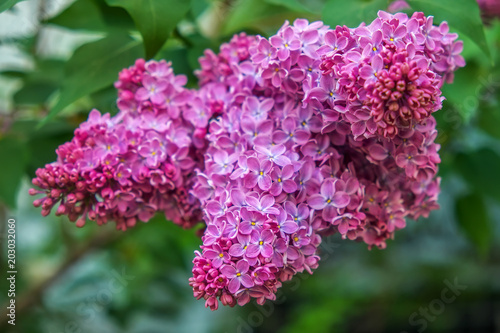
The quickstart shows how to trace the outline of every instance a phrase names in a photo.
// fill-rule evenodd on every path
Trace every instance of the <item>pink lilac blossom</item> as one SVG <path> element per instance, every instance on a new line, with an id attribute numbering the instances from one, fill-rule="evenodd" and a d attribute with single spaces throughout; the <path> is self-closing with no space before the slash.
<path id="1" fill-rule="evenodd" d="M 320 23 L 298 19 L 292 24 L 286 22 L 276 35 L 268 39 L 259 36 L 251 42 L 246 35 L 237 36 L 216 55 L 209 51 L 200 61 L 203 68 L 197 73 L 202 89 L 214 84 L 223 85 L 234 98 L 225 100 L 223 112 L 209 122 L 204 168 L 200 169 L 192 193 L 200 199 L 208 232 L 202 237 L 203 243 L 194 260 L 193 276 L 190 281 L 195 297 L 205 299 L 207 308 L 217 309 L 219 300 L 226 306 L 242 305 L 255 298 L 259 304 L 275 299 L 275 292 L 283 282 L 304 271 L 311 273 L 318 266 L 319 254 L 318 247 L 323 236 L 339 232 L 343 238 L 365 242 L 370 247 L 385 248 L 387 239 L 392 238 L 396 230 L 406 227 L 405 219 L 426 216 L 436 207 L 440 180 L 436 177 L 439 145 L 434 142 L 437 134 L 432 113 L 440 109 L 442 101 L 440 88 L 444 82 L 450 82 L 456 69 L 465 64 L 460 54 L 462 44 L 449 32 L 446 23 L 434 27 L 431 18 L 418 13 L 411 16 L 379 12 L 378 18 L 370 24 L 351 29 L 339 26 L 332 30 Z M 238 52 L 246 57 L 227 57 Z M 242 45 L 249 48 L 247 52 L 240 51 Z"/>
<path id="2" fill-rule="evenodd" d="M 121 72 L 115 85 L 118 90 L 118 106 L 120 110 L 118 116 L 102 115 L 96 110 L 91 111 L 88 120 L 75 130 L 74 138 L 57 149 L 58 160 L 37 170 L 33 184 L 41 190 L 31 189 L 30 194 L 45 194 L 43 198 L 35 200 L 35 206 L 41 206 L 43 215 L 49 214 L 52 208 L 56 207 L 56 215 L 66 215 L 80 227 L 84 225 L 87 218 L 99 224 L 114 221 L 118 229 L 124 230 L 135 225 L 138 220 L 146 222 L 158 211 L 164 212 L 166 218 L 186 228 L 191 227 L 202 219 L 198 200 L 188 192 L 192 187 L 195 166 L 200 168 L 202 159 L 201 150 L 205 142 L 192 140 L 198 123 L 193 117 L 188 120 L 185 116 L 197 108 L 198 92 L 185 89 L 186 77 L 174 75 L 170 63 L 151 61 L 137 60 L 135 65 Z M 210 115 L 211 110 L 205 112 Z"/>
<path id="3" fill-rule="evenodd" d="M 189 228 L 202 217 L 206 225 L 201 250 L 195 252 L 193 275 L 189 280 L 196 298 L 205 300 L 205 305 L 215 311 L 219 305 L 244 305 L 254 297 L 259 305 L 274 299 L 277 289 L 296 274 L 305 271 L 311 274 L 318 267 L 321 238 L 337 232 L 345 239 L 360 241 L 371 247 L 385 248 L 387 239 L 393 238 L 395 231 L 406 226 L 405 219 L 426 216 L 437 206 L 440 179 L 436 177 L 439 162 L 436 122 L 432 114 L 442 106 L 441 85 L 452 80 L 454 71 L 465 64 L 460 54 L 463 45 L 449 32 L 446 22 L 434 27 L 432 18 L 416 12 L 413 16 L 380 12 L 376 20 L 353 29 L 339 26 L 332 29 L 322 23 L 298 19 L 291 24 L 286 22 L 276 35 L 268 39 L 258 36 L 236 35 L 216 53 L 207 50 L 200 60 L 199 91 L 184 89 L 185 77 L 175 75 L 167 63 L 138 61 L 135 66 L 121 71 L 118 83 L 120 114 L 112 118 L 94 111 L 75 133 L 75 138 L 58 149 L 58 161 L 39 170 L 33 182 L 46 196 L 36 201 L 45 215 L 59 202 L 56 214 L 66 214 L 81 226 L 87 217 L 100 223 L 113 219 L 121 230 L 134 224 L 137 219 L 146 221 L 157 211 L 164 211 L 168 219 Z"/>

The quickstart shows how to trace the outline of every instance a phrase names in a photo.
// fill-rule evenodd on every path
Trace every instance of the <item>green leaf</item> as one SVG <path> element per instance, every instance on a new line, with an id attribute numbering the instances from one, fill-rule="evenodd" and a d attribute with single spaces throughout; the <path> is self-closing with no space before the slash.
<path id="1" fill-rule="evenodd" d="M 65 72 L 65 76 L 57 103 L 51 110 L 48 116 L 42 121 L 42 125 L 70 104 L 82 97 L 102 89 L 110 85 L 117 79 L 119 71 L 126 67 L 131 66 L 137 58 L 143 57 L 140 42 L 134 40 L 128 36 L 122 35 L 111 35 L 98 41 L 86 44 L 77 49 L 66 65 Z"/>
<path id="2" fill-rule="evenodd" d="M 91 107 L 96 109 L 103 113 L 110 113 L 112 116 L 117 114 L 119 110 L 117 106 L 117 89 L 113 86 L 109 86 L 105 88 L 91 94 L 90 99 Z"/>
<path id="3" fill-rule="evenodd" d="M 191 3 L 191 17 L 196 18 L 197 18 L 205 12 L 209 6 L 209 1 L 207 0 L 192 0 Z"/>
<path id="4" fill-rule="evenodd" d="M 497 106 L 493 107 L 492 106 L 481 108 L 478 119 L 478 124 L 480 128 L 495 138 L 500 139 L 500 110 L 497 103 Z"/>
<path id="5" fill-rule="evenodd" d="M 302 13 L 320 13 L 321 9 L 318 10 L 318 8 L 309 5 L 312 3 L 314 4 L 314 1 L 302 1 L 302 2 L 298 0 L 265 0 L 267 3 L 284 7 L 295 12 Z"/>
<path id="6" fill-rule="evenodd" d="M 0 71 L 0 75 L 9 78 L 22 78 L 26 77 L 27 73 L 25 71 L 21 70 L 6 70 L 4 71 Z"/>
<path id="7" fill-rule="evenodd" d="M 469 239 L 477 248 L 480 254 L 486 255 L 491 245 L 493 232 L 491 223 L 483 197 L 477 193 L 473 193 L 459 198 L 455 203 L 455 211 L 458 223 L 459 226 Z"/>
<path id="8" fill-rule="evenodd" d="M 71 140 L 73 136 L 74 128 L 65 122 L 58 121 L 56 122 L 50 122 L 40 130 L 33 130 L 29 137 L 27 144 L 31 157 L 26 170 L 30 177 L 34 177 L 36 169 L 42 167 L 46 164 L 55 161 L 57 158 L 55 151 L 60 145 Z"/>
<path id="9" fill-rule="evenodd" d="M 438 24 L 443 21 L 446 21 L 461 33 L 468 36 L 488 57 L 491 61 L 491 54 L 486 39 L 480 14 L 479 6 L 475 0 L 409 0 L 408 3 L 414 10 L 424 12 L 425 14 L 434 16 L 434 24 Z"/>
<path id="10" fill-rule="evenodd" d="M 183 74 L 187 76 L 190 81 L 195 81 L 195 77 L 193 73 L 193 69 L 190 65 L 188 49 L 182 48 L 170 48 L 172 49 L 161 50 L 158 55 L 160 59 L 164 59 L 168 61 L 172 62 L 172 66 L 175 70 L 175 75 Z M 192 48 L 189 49 L 190 51 Z"/>
<path id="11" fill-rule="evenodd" d="M 498 175 L 500 168 L 500 156 L 495 151 L 485 148 L 479 150 L 468 154 L 462 153 L 458 154 L 456 158 L 455 164 L 458 170 L 464 178 L 476 192 L 484 194 L 496 199 L 500 202 L 500 178 Z"/>
<path id="12" fill-rule="evenodd" d="M 223 34 L 231 34 L 249 28 L 261 31 L 265 31 L 269 25 L 277 26 L 279 27 L 285 19 L 291 19 L 289 12 L 282 6 L 278 6 L 270 4 L 263 0 L 240 0 L 231 8 L 227 20 L 224 21 Z M 277 31 L 273 27 L 274 32 Z"/>
<path id="13" fill-rule="evenodd" d="M 183 42 L 182 46 L 168 46 L 173 40 L 172 38 L 167 44 L 167 47 L 163 48 L 156 56 L 157 59 L 164 59 L 172 62 L 172 65 L 175 70 L 176 74 L 185 74 L 188 78 L 188 86 L 197 89 L 198 80 L 194 74 L 194 70 L 200 69 L 199 58 L 203 56 L 205 50 L 210 49 L 217 53 L 219 48 L 220 44 L 197 33 L 193 33 L 183 38 Z"/>
<path id="14" fill-rule="evenodd" d="M 14 103 L 18 105 L 41 105 L 45 104 L 50 96 L 60 87 L 60 83 L 63 77 L 63 69 L 64 61 L 53 59 L 44 59 L 37 61 L 35 69 L 32 72 L 25 74 L 24 84 L 13 96 Z"/>
<path id="15" fill-rule="evenodd" d="M 474 61 L 467 62 L 467 67 L 468 68 L 456 71 L 453 84 L 446 84 L 441 87 L 442 91 L 442 95 L 446 97 L 444 104 L 448 107 L 451 106 L 459 113 L 464 121 L 468 122 L 471 118 L 477 112 L 481 96 L 480 92 L 484 79 L 487 75 L 484 70 L 484 68 Z M 448 105 L 449 102 L 452 105 Z"/>
<path id="16" fill-rule="evenodd" d="M 355 0 L 349 1 L 329 0 L 326 4 L 323 10 L 323 19 L 324 23 L 334 27 L 338 25 L 345 25 L 351 28 L 359 26 L 363 21 L 368 24 L 376 18 L 379 10 L 385 10 L 388 6 L 388 0 Z"/>
<path id="17" fill-rule="evenodd" d="M 28 82 L 16 92 L 13 96 L 13 100 L 16 105 L 41 105 L 45 103 L 48 99 L 59 87 L 58 85 L 50 81 L 40 80 L 42 81 Z"/>
<path id="18" fill-rule="evenodd" d="M 143 37 L 146 54 L 147 59 L 153 58 L 164 44 L 178 23 L 189 11 L 191 4 L 191 0 L 147 0 L 143 1 L 131 0 L 105 0 L 111 6 L 123 7 L 130 15 L 134 21 L 135 25 Z"/>
<path id="19" fill-rule="evenodd" d="M 87 1 L 76 1 L 58 15 L 46 21 L 46 23 L 53 24 L 71 29 L 80 30 L 102 31 L 106 29 L 106 24 L 96 3 L 93 1 L 85 0 Z"/>
<path id="20" fill-rule="evenodd" d="M 107 4 L 106 0 L 92 0 L 96 3 L 100 10 L 104 19 L 104 20 L 108 27 L 110 27 L 127 30 L 131 30 L 135 29 L 134 23 L 131 17 L 128 12 L 124 9 L 120 7 L 112 7 Z"/>
<path id="21" fill-rule="evenodd" d="M 36 68 L 30 75 L 30 79 L 35 80 L 45 80 L 58 83 L 63 79 L 64 75 L 64 66 L 66 62 L 58 59 L 39 59 L 36 64 Z"/>
<path id="22" fill-rule="evenodd" d="M 11 8 L 16 4 L 19 2 L 23 1 L 21 0 L 0 0 L 0 13 L 7 10 Z"/>
<path id="23" fill-rule="evenodd" d="M 500 139 L 500 96 L 499 92 L 500 78 L 500 71 L 497 67 L 494 72 L 482 77 L 482 84 L 480 93 L 481 95 L 481 101 L 478 116 L 478 126 L 483 130 L 493 137 Z"/>
<path id="24" fill-rule="evenodd" d="M 25 144 L 29 152 L 30 159 L 25 170 L 30 178 L 34 178 L 36 169 L 42 167 L 46 164 L 55 161 L 57 157 L 55 150 L 62 144 L 72 139 L 73 135 L 74 127 L 70 125 L 65 121 L 49 121 L 46 126 L 36 131 L 38 121 L 34 120 L 20 120 L 13 123 L 10 129 L 10 134 L 16 134 Z"/>
<path id="25" fill-rule="evenodd" d="M 29 154 L 25 144 L 20 140 L 13 138 L 6 137 L 1 139 L 0 140 L 0 156 L 2 156 L 2 163 L 0 163 L 0 200 L 12 208 L 15 208 L 17 195 L 22 177 L 24 173 L 28 159 Z"/>
<path id="26" fill-rule="evenodd" d="M 133 28 L 132 20 L 127 12 L 121 8 L 109 7 L 104 0 L 87 0 L 85 1 L 76 1 L 55 17 L 49 19 L 44 23 L 52 24 L 75 30 L 105 31 L 111 28 L 121 28 L 126 29 Z"/>

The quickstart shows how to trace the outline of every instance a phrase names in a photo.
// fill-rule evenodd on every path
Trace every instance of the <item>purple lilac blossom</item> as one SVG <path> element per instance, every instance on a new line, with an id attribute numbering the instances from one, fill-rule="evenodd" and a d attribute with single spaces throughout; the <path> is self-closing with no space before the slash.
<path id="1" fill-rule="evenodd" d="M 437 201 L 440 180 L 436 177 L 439 145 L 435 143 L 436 123 L 431 114 L 440 109 L 442 100 L 440 87 L 453 79 L 453 72 L 464 64 L 457 36 L 449 33 L 446 23 L 436 26 L 420 12 L 412 15 L 380 13 L 373 23 L 352 29 L 338 26 L 333 30 L 319 22 L 310 23 L 300 18 L 292 24 L 286 22 L 276 35 L 268 39 L 258 36 L 254 41 L 245 35 L 235 36 L 217 55 L 209 50 L 200 61 L 202 68 L 197 72 L 201 86 L 222 85 L 235 97 L 224 102 L 223 112 L 209 122 L 204 168 L 200 169 L 192 193 L 199 198 L 205 211 L 204 220 L 208 227 L 218 226 L 216 240 L 212 234 L 203 236 L 203 244 L 194 259 L 193 277 L 189 280 L 196 298 L 205 298 L 207 307 L 217 309 L 219 299 L 223 305 L 242 305 L 254 298 L 259 304 L 275 299 L 276 288 L 299 272 L 315 270 L 320 259 L 318 249 L 322 237 L 338 232 L 345 239 L 363 241 L 370 247 L 386 248 L 386 240 L 394 237 L 394 232 L 406 226 L 405 219 L 428 215 L 430 210 L 438 208 Z M 220 253 L 225 259 L 213 261 L 214 253 Z M 254 282 L 243 284 L 239 280 L 249 278 Z M 240 276 L 235 275 L 241 267 L 245 263 Z M 213 184 L 208 194 L 207 183 Z M 230 58 L 229 54 L 245 55 Z"/>
<path id="2" fill-rule="evenodd" d="M 66 215 L 81 228 L 88 218 L 100 225 L 114 220 L 118 229 L 124 230 L 135 225 L 138 220 L 146 222 L 158 211 L 164 212 L 167 219 L 186 228 L 191 227 L 201 220 L 200 201 L 188 192 L 193 186 L 194 168 L 202 165 L 201 150 L 205 142 L 193 140 L 197 122 L 192 117 L 188 120 L 186 116 L 195 106 L 193 102 L 203 92 L 187 90 L 184 86 L 186 79 L 184 75 L 174 76 L 170 63 L 163 61 L 145 61 L 140 59 L 131 67 L 122 71 L 117 82 L 119 114 L 111 118 L 109 114 L 102 115 L 96 110 L 91 111 L 88 120 L 75 130 L 74 138 L 57 149 L 58 160 L 37 170 L 33 184 L 41 190 L 31 189 L 30 194 L 45 194 L 43 198 L 35 200 L 34 205 L 42 207 L 42 215 L 48 215 L 52 208 L 56 207 L 56 215 Z M 211 112 L 207 106 L 207 115 Z"/>
<path id="3" fill-rule="evenodd" d="M 186 77 L 174 75 L 169 63 L 139 60 L 136 65 L 121 72 L 118 83 L 120 113 L 112 118 L 94 111 L 75 133 L 75 138 L 58 149 L 58 161 L 38 170 L 33 183 L 46 197 L 35 201 L 45 215 L 59 202 L 56 214 L 66 214 L 81 227 L 87 217 L 100 223 L 115 220 L 120 230 L 132 226 L 138 220 L 147 221 L 157 211 L 164 211 L 167 219 L 189 228 L 202 218 L 206 225 L 201 250 L 195 252 L 193 275 L 189 280 L 196 298 L 205 300 L 205 305 L 215 311 L 221 301 L 223 305 L 244 305 L 254 297 L 259 305 L 275 298 L 277 289 L 296 274 L 305 271 L 311 274 L 320 260 L 318 248 L 323 237 L 336 233 L 345 239 L 365 242 L 370 247 L 386 248 L 386 240 L 394 237 L 395 231 L 405 227 L 407 218 L 416 219 L 437 208 L 440 179 L 436 175 L 439 162 L 436 122 L 431 113 L 440 109 L 442 101 L 440 86 L 453 80 L 453 72 L 466 64 L 461 56 L 462 44 L 448 29 L 446 22 L 434 27 L 432 18 L 417 12 L 411 16 L 379 12 L 378 19 L 353 29 L 339 26 L 332 29 L 322 23 L 298 19 L 291 24 L 287 22 L 270 40 L 260 36 L 236 35 L 216 53 L 208 49 L 200 59 L 199 90 L 185 90 Z"/>

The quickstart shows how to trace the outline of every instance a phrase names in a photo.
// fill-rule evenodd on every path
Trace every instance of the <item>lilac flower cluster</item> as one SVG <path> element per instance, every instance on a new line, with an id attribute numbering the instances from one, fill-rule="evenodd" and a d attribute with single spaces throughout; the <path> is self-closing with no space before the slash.
<path id="1" fill-rule="evenodd" d="M 192 192 L 201 201 L 207 226 L 200 251 L 196 253 L 191 284 L 196 298 L 204 298 L 208 307 L 217 309 L 219 300 L 225 305 L 243 305 L 253 298 L 260 304 L 273 299 L 282 282 L 305 270 L 311 273 L 318 265 L 318 249 L 322 236 L 338 232 L 344 238 L 363 241 L 369 245 L 384 248 L 386 239 L 393 237 L 395 230 L 405 227 L 405 217 L 417 218 L 436 208 L 440 181 L 436 177 L 439 145 L 433 142 L 437 134 L 432 113 L 441 107 L 441 84 L 452 79 L 453 71 L 465 63 L 460 55 L 461 42 L 455 42 L 456 35 L 449 34 L 446 22 L 437 27 L 432 25 L 432 17 L 427 18 L 418 13 L 409 18 L 404 14 L 391 15 L 380 11 L 378 18 L 369 25 L 351 29 L 339 26 L 332 30 L 320 22 L 311 23 L 299 18 L 291 26 L 288 22 L 270 39 L 260 37 L 249 43 L 246 36 L 235 36 L 229 44 L 223 45 L 220 56 L 208 52 L 200 61 L 203 67 L 198 73 L 203 87 L 214 84 L 224 87 L 233 97 L 225 100 L 222 114 L 210 121 L 204 169 L 200 169 Z M 243 54 L 249 57 L 229 57 L 230 54 Z"/>
<path id="2" fill-rule="evenodd" d="M 410 19 L 403 13 L 392 15 L 381 12 L 380 16 L 369 25 L 356 28 L 351 35 L 346 35 L 344 27 L 327 33 L 326 44 L 317 51 L 322 57 L 323 61 L 320 67 L 330 77 L 329 81 L 339 82 L 336 99 L 343 101 L 342 106 L 347 113 L 354 113 L 361 109 L 369 111 L 369 117 L 361 121 L 347 120 L 353 124 L 353 135 L 366 137 L 383 136 L 393 138 L 398 134 L 399 129 L 411 127 L 412 123 L 422 121 L 441 108 L 442 96 L 439 88 L 445 80 L 452 81 L 454 70 L 465 65 L 464 59 L 460 54 L 463 48 L 463 42 L 456 41 L 457 35 L 450 33 L 446 21 L 439 26 L 434 26 L 432 17 L 427 18 L 421 13 L 415 13 Z M 315 98 L 317 93 L 314 89 L 310 93 Z M 341 45 L 337 45 L 337 40 L 342 40 Z M 354 122 L 359 124 L 354 128 Z"/>
<path id="3" fill-rule="evenodd" d="M 42 193 L 46 196 L 35 201 L 45 216 L 58 203 L 57 214 L 66 214 L 81 227 L 87 218 L 101 224 L 114 219 L 121 230 L 133 226 L 137 220 L 148 221 L 156 211 L 163 211 L 168 219 L 187 228 L 203 219 L 206 224 L 201 251 L 196 251 L 190 284 L 196 297 L 205 299 L 207 308 L 217 309 L 220 300 L 224 306 L 244 305 L 254 297 L 259 304 L 274 299 L 278 287 L 298 273 L 317 269 L 322 237 L 335 233 L 346 239 L 366 242 L 369 247 L 385 248 L 387 240 L 406 224 L 405 219 L 425 216 L 438 207 L 439 180 L 436 176 L 439 162 L 436 125 L 432 113 L 442 108 L 441 85 L 452 80 L 454 71 L 465 64 L 461 56 L 462 44 L 449 32 L 446 22 L 434 27 L 432 18 L 416 12 L 413 16 L 380 12 L 376 21 L 353 29 L 338 26 L 333 30 L 321 23 L 298 19 L 291 24 L 286 22 L 277 34 L 268 39 L 258 36 L 237 35 L 228 43 L 222 45 L 218 54 L 207 49 L 200 61 L 199 90 L 185 89 L 185 76 L 175 76 L 169 63 L 138 60 L 135 65 L 121 72 L 117 83 L 119 115 L 111 118 L 94 110 L 76 132 L 74 139 L 59 148 L 57 161 L 37 171 L 33 184 L 42 190 L 31 190 L 32 195 Z"/>
<path id="4" fill-rule="evenodd" d="M 30 189 L 31 195 L 44 194 L 43 198 L 35 200 L 35 206 L 42 206 L 42 214 L 47 216 L 56 204 L 56 215 L 66 215 L 80 227 L 84 225 L 87 218 L 101 225 L 110 220 L 115 221 L 118 229 L 124 230 L 135 225 L 138 220 L 146 222 L 158 211 L 163 211 L 167 219 L 187 228 L 201 221 L 200 202 L 189 193 L 192 186 L 195 167 L 200 167 L 203 159 L 200 151 L 205 145 L 205 141 L 194 139 L 197 128 L 195 123 L 187 121 L 185 115 L 193 112 L 198 92 L 185 89 L 186 76 L 175 76 L 169 62 L 146 61 L 139 59 L 132 68 L 122 70 L 115 85 L 119 92 L 118 106 L 120 111 L 114 118 L 107 114 L 102 116 L 96 109 L 91 112 L 88 120 L 75 130 L 74 138 L 57 149 L 58 161 L 37 170 L 33 184 L 42 190 Z"/>

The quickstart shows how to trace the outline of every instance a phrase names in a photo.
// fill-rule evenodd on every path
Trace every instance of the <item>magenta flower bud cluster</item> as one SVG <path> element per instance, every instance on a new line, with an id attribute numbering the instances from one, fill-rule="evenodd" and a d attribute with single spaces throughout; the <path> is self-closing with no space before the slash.
<path id="1" fill-rule="evenodd" d="M 189 193 L 192 185 L 195 167 L 200 167 L 202 159 L 200 151 L 205 145 L 203 138 L 195 140 L 196 124 L 187 121 L 185 115 L 191 113 L 195 107 L 191 102 L 199 92 L 183 88 L 187 80 L 183 75 L 174 76 L 170 63 L 138 60 L 134 66 L 121 72 L 116 86 L 119 91 L 118 105 L 120 112 L 112 118 L 109 114 L 102 116 L 96 109 L 91 112 L 88 120 L 75 130 L 73 139 L 57 149 L 58 161 L 37 170 L 33 184 L 42 190 L 31 189 L 31 195 L 42 193 L 46 196 L 35 201 L 35 206 L 42 206 L 42 214 L 47 215 L 56 206 L 56 215 L 66 215 L 80 227 L 85 224 L 86 218 L 100 224 L 115 220 L 118 229 L 124 230 L 135 225 L 138 220 L 146 222 L 158 211 L 164 211 L 166 218 L 186 228 L 192 226 L 201 220 L 200 202 Z"/>
<path id="2" fill-rule="evenodd" d="M 339 233 L 345 238 L 361 241 L 383 249 L 396 230 L 405 227 L 405 217 L 417 218 L 436 208 L 440 181 L 436 177 L 439 145 L 434 142 L 437 134 L 435 121 L 431 114 L 441 108 L 441 84 L 453 78 L 453 71 L 465 64 L 460 54 L 462 42 L 455 42 L 456 36 L 448 33 L 447 25 L 433 26 L 432 19 L 417 13 L 410 17 L 379 12 L 378 18 L 369 25 L 351 29 L 339 26 L 332 30 L 320 22 L 310 23 L 299 18 L 291 25 L 287 23 L 270 39 L 259 37 L 250 44 L 246 35 L 236 36 L 222 47 L 219 56 L 209 51 L 201 61 L 202 69 L 197 73 L 204 87 L 226 91 L 218 97 L 224 100 L 224 112 L 210 123 L 204 170 L 200 170 L 193 192 L 201 201 L 207 226 L 202 245 L 194 260 L 193 277 L 189 280 L 196 298 L 205 298 L 207 307 L 217 309 L 219 300 L 225 305 L 245 304 L 253 297 L 260 304 L 273 299 L 281 283 L 304 271 L 311 273 L 318 265 L 318 248 L 324 235 Z M 248 53 L 241 48 L 248 45 Z"/>
<path id="3" fill-rule="evenodd" d="M 340 113 L 351 113 L 342 117 L 352 124 L 353 136 L 375 137 L 380 136 L 394 138 L 400 129 L 408 128 L 427 118 L 434 112 L 440 109 L 442 100 L 440 88 L 444 80 L 452 81 L 454 70 L 465 65 L 464 59 L 460 54 L 463 48 L 463 42 L 456 41 L 457 35 L 450 33 L 446 21 L 439 26 L 434 26 L 432 17 L 427 18 L 421 13 L 416 13 L 410 18 L 401 13 L 392 15 L 380 11 L 380 16 L 367 26 L 361 26 L 348 33 L 345 28 L 338 27 L 333 31 L 329 31 L 325 37 L 325 45 L 318 50 L 318 54 L 322 55 L 321 69 L 330 77 L 329 81 L 338 82 L 338 89 L 332 97 Z M 356 119 L 355 112 L 369 110 L 369 118 Z M 324 91 L 309 91 L 309 96 L 316 97 Z"/>

